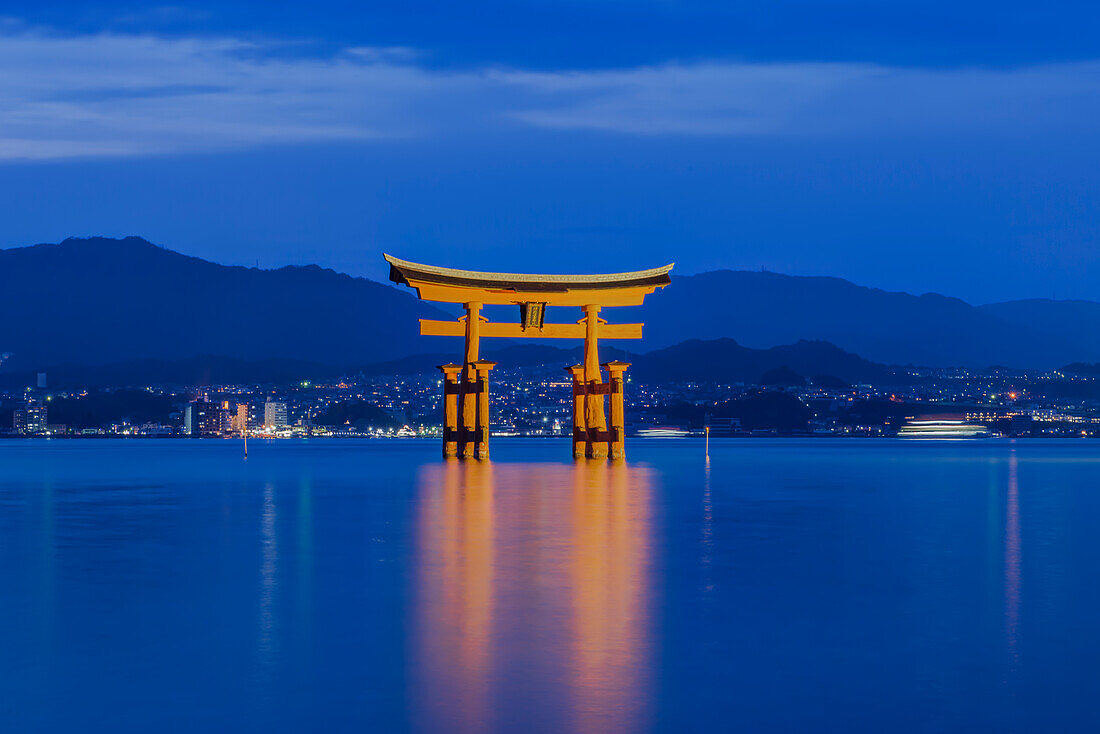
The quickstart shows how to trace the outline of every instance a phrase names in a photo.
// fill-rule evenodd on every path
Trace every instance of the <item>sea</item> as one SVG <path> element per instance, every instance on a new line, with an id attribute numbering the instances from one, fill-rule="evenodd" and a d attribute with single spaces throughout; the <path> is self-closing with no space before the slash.
<path id="1" fill-rule="evenodd" d="M 628 440 L 626 462 L 573 461 L 568 440 L 494 438 L 491 462 L 442 460 L 435 440 L 250 440 L 247 459 L 239 440 L 0 440 L 0 732 L 601 732 L 1097 732 L 1100 722 L 1100 441 L 1086 440 L 711 439 L 708 457 L 702 438 Z"/>

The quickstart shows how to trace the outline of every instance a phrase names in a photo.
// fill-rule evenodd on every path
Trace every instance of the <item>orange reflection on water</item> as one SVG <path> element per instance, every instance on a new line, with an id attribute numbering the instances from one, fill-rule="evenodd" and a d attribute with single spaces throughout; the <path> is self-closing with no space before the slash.
<path id="1" fill-rule="evenodd" d="M 427 697 L 424 709 L 444 715 L 453 731 L 475 731 L 489 713 L 490 635 L 493 613 L 493 574 L 494 528 L 492 467 L 489 463 L 452 461 L 424 473 L 421 479 L 421 493 L 418 544 L 420 572 L 417 607 L 422 659 L 427 658 L 436 664 L 422 667 L 425 677 L 413 686 Z M 447 711 L 437 707 L 440 701 L 448 702 Z"/>
<path id="2" fill-rule="evenodd" d="M 601 732 L 630 731 L 643 728 L 650 715 L 651 625 L 649 604 L 651 579 L 650 474 L 643 468 L 597 461 L 569 465 L 449 463 L 424 467 L 420 476 L 413 640 L 416 658 L 412 666 L 413 720 L 425 730 L 484 731 L 500 727 Z"/>
<path id="3" fill-rule="evenodd" d="M 624 466 L 601 463 L 578 464 L 574 467 L 572 568 L 573 572 L 573 684 L 575 700 L 575 732 L 629 731 L 644 712 L 645 705 L 640 689 L 640 677 L 647 668 L 642 639 L 648 631 L 648 612 L 645 602 L 649 520 L 649 489 L 644 473 L 629 473 Z"/>

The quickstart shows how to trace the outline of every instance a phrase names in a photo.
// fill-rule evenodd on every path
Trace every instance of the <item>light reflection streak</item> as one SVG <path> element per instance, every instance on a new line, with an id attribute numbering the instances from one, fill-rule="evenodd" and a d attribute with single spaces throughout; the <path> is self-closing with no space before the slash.
<path id="1" fill-rule="evenodd" d="M 703 551 L 701 562 L 704 571 L 703 586 L 704 593 L 713 591 L 714 586 L 711 574 L 711 568 L 714 552 L 713 521 L 713 506 L 711 480 L 711 467 L 709 454 L 705 459 L 703 506 L 702 541 Z"/>
<path id="2" fill-rule="evenodd" d="M 418 527 L 421 570 L 418 612 L 423 677 L 415 686 L 428 698 L 423 711 L 437 719 L 431 729 L 441 725 L 456 733 L 483 729 L 490 711 L 490 636 L 494 607 L 494 494 L 492 468 L 488 463 L 449 461 L 444 466 L 441 478 L 433 465 L 421 478 L 421 503 Z"/>
<path id="3" fill-rule="evenodd" d="M 1021 594 L 1021 547 L 1018 487 L 1018 458 L 1014 449 L 1009 458 L 1009 473 L 1006 504 L 1004 564 L 1005 572 L 1005 630 L 1008 647 L 1013 659 L 1017 654 L 1017 633 Z"/>
<path id="4" fill-rule="evenodd" d="M 497 465 L 456 461 L 425 467 L 420 476 L 413 646 L 417 657 L 412 667 L 413 720 L 422 730 L 485 731 L 507 721 L 508 728 L 589 732 L 633 731 L 644 727 L 650 716 L 648 692 L 652 633 L 649 609 L 651 550 L 649 473 L 641 468 L 604 462 L 579 462 L 574 465 Z"/>
<path id="5" fill-rule="evenodd" d="M 274 610 L 277 581 L 278 554 L 276 528 L 277 513 L 274 484 L 268 482 L 265 486 L 263 494 L 261 518 L 261 558 L 260 579 L 259 654 L 260 662 L 266 668 L 270 668 L 275 662 L 275 644 L 274 640 L 275 626 Z"/>
<path id="6" fill-rule="evenodd" d="M 645 596 L 648 588 L 649 487 L 643 472 L 628 473 L 626 466 L 591 461 L 575 465 L 573 529 L 573 658 L 574 732 L 634 731 L 647 716 L 643 677 L 648 669 L 645 639 L 649 631 Z"/>

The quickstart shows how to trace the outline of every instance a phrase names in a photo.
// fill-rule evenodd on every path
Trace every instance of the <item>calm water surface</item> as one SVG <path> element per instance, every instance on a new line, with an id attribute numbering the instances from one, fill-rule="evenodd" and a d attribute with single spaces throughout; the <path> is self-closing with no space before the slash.
<path id="1" fill-rule="evenodd" d="M 246 462 L 235 441 L 0 441 L 0 732 L 384 732 L 899 731 L 1096 732 L 1100 724 L 1100 442 L 714 441 L 708 464 L 697 441 L 635 440 L 626 466 L 565 461 L 567 441 L 497 440 L 492 464 L 441 462 L 435 441 L 253 442 Z"/>

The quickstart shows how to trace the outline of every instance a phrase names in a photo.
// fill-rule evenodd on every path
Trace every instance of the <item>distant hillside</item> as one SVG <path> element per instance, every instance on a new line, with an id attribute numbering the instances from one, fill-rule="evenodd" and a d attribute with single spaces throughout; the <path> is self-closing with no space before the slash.
<path id="1" fill-rule="evenodd" d="M 139 359 L 188 359 L 206 353 L 246 360 L 295 359 L 341 366 L 384 360 L 423 350 L 429 342 L 418 336 L 416 322 L 419 317 L 446 318 L 443 313 L 390 286 L 312 266 L 267 270 L 224 266 L 157 247 L 138 237 L 119 240 L 99 238 L 66 240 L 59 244 L 0 250 L 0 285 L 4 312 L 0 322 L 0 351 L 15 354 L 5 370 L 35 370 L 66 363 L 92 365 Z"/>
<path id="2" fill-rule="evenodd" d="M 419 337 L 417 318 L 454 318 L 443 310 L 418 301 L 410 291 L 312 266 L 268 270 L 224 266 L 157 247 L 138 237 L 69 239 L 59 244 L 0 250 L 0 292 L 4 309 L 0 324 L 0 351 L 15 354 L 2 368 L 5 373 L 53 369 L 60 365 L 105 366 L 135 360 L 190 360 L 205 354 L 246 361 L 291 360 L 342 371 L 385 362 L 398 369 L 416 354 L 437 352 L 443 362 L 460 356 L 460 339 Z M 652 295 L 642 308 L 607 309 L 604 314 L 611 322 L 645 321 L 645 340 L 638 342 L 611 342 L 605 349 L 624 348 L 636 353 L 662 349 L 690 340 L 734 339 L 740 348 L 764 349 L 802 341 L 825 342 L 875 363 L 944 366 L 1053 368 L 1071 362 L 1100 362 L 1100 304 L 1082 301 L 1017 301 L 976 307 L 957 299 L 934 294 L 918 296 L 863 287 L 838 278 L 786 276 L 768 272 L 725 271 L 673 277 L 671 286 Z M 512 347 L 508 360 L 522 360 L 543 352 L 523 352 L 524 345 L 495 341 L 485 344 L 485 354 Z M 577 310 L 552 309 L 550 320 L 567 321 L 579 317 Z M 577 342 L 553 342 L 554 347 L 580 355 Z"/>
<path id="3" fill-rule="evenodd" d="M 800 341 L 794 344 L 759 350 L 742 346 L 732 339 L 720 339 L 711 341 L 693 340 L 635 357 L 630 373 L 634 379 L 645 382 L 690 381 L 759 383 L 767 373 L 785 368 L 804 378 L 830 376 L 849 383 L 868 382 L 886 378 L 886 368 L 825 342 Z"/>
<path id="4" fill-rule="evenodd" d="M 1075 354 L 1077 359 L 1100 360 L 1100 303 L 1081 300 L 1026 299 L 984 305 L 980 307 L 983 312 L 1037 331 L 1042 331 L 1062 340 L 1070 341 L 1082 348 Z"/>
<path id="5" fill-rule="evenodd" d="M 498 362 L 502 369 L 543 365 L 563 365 L 577 363 L 582 359 L 583 349 L 579 347 L 568 349 L 541 344 L 518 344 L 492 348 L 493 341 L 481 349 L 481 357 Z M 462 361 L 462 341 L 457 339 L 453 341 L 454 348 L 450 351 L 417 354 L 394 360 L 369 364 L 359 367 L 356 371 L 366 375 L 438 373 L 437 365 Z M 607 354 L 621 355 L 622 352 L 607 346 Z"/>
<path id="6" fill-rule="evenodd" d="M 102 365 L 79 365 L 67 364 L 50 367 L 47 371 L 48 387 L 54 389 L 117 387 L 144 387 L 152 385 L 193 386 L 236 384 L 291 384 L 306 380 L 318 381 L 339 377 L 343 372 L 337 368 L 308 361 L 276 358 L 259 360 L 245 360 L 205 355 L 179 360 L 147 359 L 125 361 Z M 18 389 L 36 384 L 36 371 L 0 372 L 0 388 Z"/>
<path id="7" fill-rule="evenodd" d="M 62 365 L 48 370 L 48 385 L 56 389 L 116 387 L 142 387 L 154 384 L 176 386 L 236 384 L 293 384 L 304 380 L 323 381 L 349 374 L 372 376 L 437 374 L 437 365 L 457 360 L 457 353 L 438 352 L 372 363 L 347 370 L 315 362 L 283 359 L 243 360 L 211 355 L 179 360 L 132 360 L 104 365 Z M 707 341 L 693 340 L 647 354 L 632 354 L 608 345 L 601 348 L 601 361 L 617 359 L 633 363 L 628 373 L 635 380 L 654 382 L 679 381 L 734 382 L 758 383 L 768 372 L 785 369 L 805 378 L 832 377 L 848 383 L 882 380 L 887 374 L 887 369 L 824 342 L 803 342 L 761 350 L 744 347 L 729 339 Z M 583 361 L 583 348 L 564 349 L 540 344 L 522 344 L 484 350 L 483 357 L 499 362 L 501 369 L 541 367 L 557 370 Z M 0 388 L 18 389 L 35 383 L 35 372 L 7 371 L 0 375 Z"/>
<path id="8" fill-rule="evenodd" d="M 995 363 L 1021 367 L 1050 367 L 1084 359 L 1100 359 L 1087 343 L 1080 343 L 1069 331 L 1038 322 L 1019 322 L 956 299 L 934 294 L 916 296 L 860 286 L 839 278 L 787 276 L 770 272 L 724 271 L 674 277 L 671 286 L 652 295 L 640 312 L 622 320 L 632 320 L 635 315 L 646 322 L 645 347 L 661 348 L 689 339 L 733 338 L 743 345 L 762 348 L 804 340 L 823 340 L 877 363 L 984 367 Z"/>
<path id="9" fill-rule="evenodd" d="M 1059 371 L 1066 375 L 1095 378 L 1100 376 L 1100 363 L 1072 363 L 1059 368 Z"/>
<path id="10" fill-rule="evenodd" d="M 634 380 L 654 382 L 681 381 L 738 382 L 756 383 L 769 371 L 787 368 L 804 377 L 832 376 L 849 383 L 879 380 L 887 376 L 886 368 L 824 342 L 806 341 L 760 350 L 742 346 L 732 339 L 693 340 L 644 354 L 630 353 L 611 346 L 601 346 L 601 361 L 619 359 L 633 363 L 627 372 Z M 561 367 L 582 362 L 583 348 L 565 349 L 537 344 L 511 346 L 484 352 L 485 358 L 498 361 L 502 368 L 540 366 Z M 433 373 L 436 365 L 456 359 L 454 354 L 436 353 L 418 355 L 388 362 L 369 365 L 361 369 L 367 375 Z"/>

